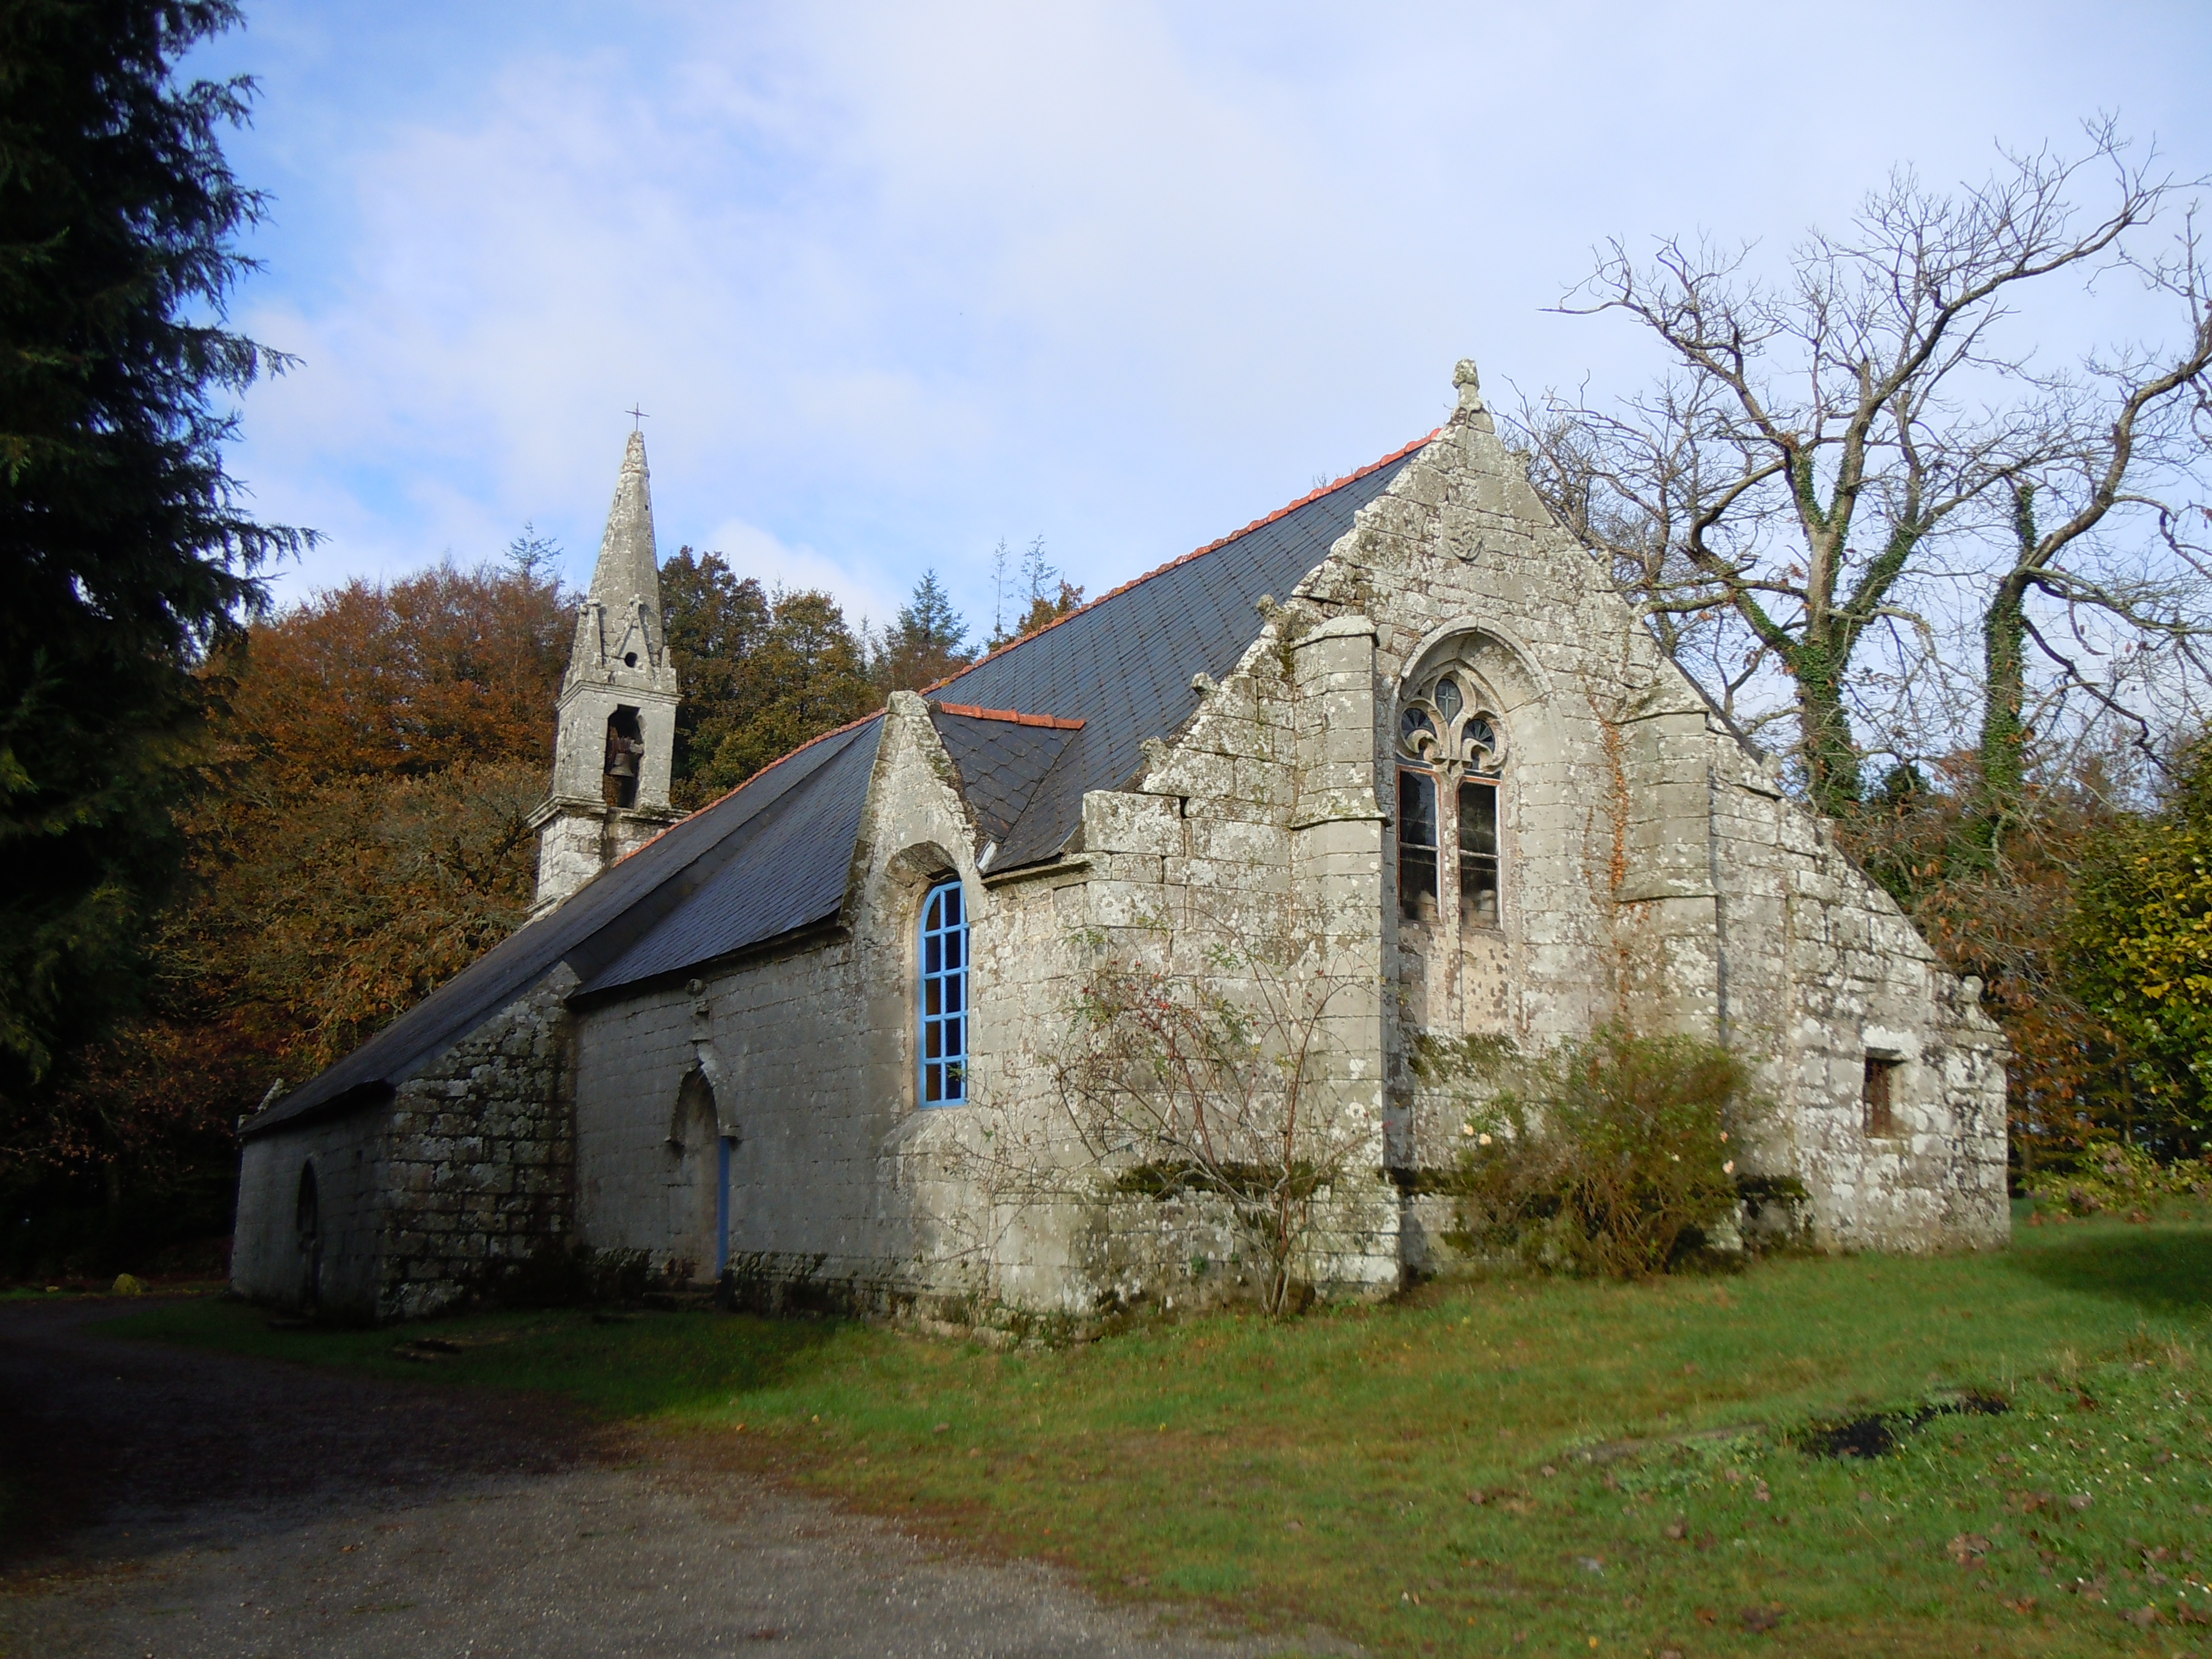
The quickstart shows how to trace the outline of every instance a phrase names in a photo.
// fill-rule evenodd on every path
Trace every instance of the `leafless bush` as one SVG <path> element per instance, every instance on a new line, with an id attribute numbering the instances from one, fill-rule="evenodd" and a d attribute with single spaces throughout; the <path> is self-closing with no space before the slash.
<path id="1" fill-rule="evenodd" d="M 1091 960 L 1054 1065 L 1060 1098 L 1086 1166 L 1106 1192 L 1130 1195 L 1211 1194 L 1231 1214 L 1240 1241 L 1262 1268 L 1261 1303 L 1271 1315 L 1293 1310 L 1328 1200 L 1375 1152 L 1378 1126 L 1364 1115 L 1340 1112 L 1327 1085 L 1331 1012 L 1355 987 L 1353 976 L 1330 969 L 1325 940 L 1290 921 L 1258 939 L 1217 928 L 1191 963 L 1176 961 L 1192 949 L 1161 927 L 1118 944 L 1094 931 L 1075 941 Z"/>

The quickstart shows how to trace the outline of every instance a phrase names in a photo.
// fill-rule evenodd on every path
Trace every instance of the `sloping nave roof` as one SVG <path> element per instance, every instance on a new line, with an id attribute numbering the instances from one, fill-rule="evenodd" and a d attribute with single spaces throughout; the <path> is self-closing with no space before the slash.
<path id="1" fill-rule="evenodd" d="M 928 690 L 933 715 L 984 836 L 996 843 L 994 872 L 1054 857 L 1079 825 L 1083 794 L 1123 785 L 1140 767 L 1144 741 L 1175 732 L 1194 710 L 1193 676 L 1229 674 L 1264 625 L 1255 605 L 1262 595 L 1287 595 L 1418 452 L 1419 441 L 1233 533 L 1131 581 Z M 379 1099 L 566 961 L 585 993 L 601 993 L 672 975 L 833 918 L 842 906 L 884 719 L 880 713 L 802 746 L 605 871 L 550 913 L 521 928 L 353 1052 L 251 1121 L 246 1134 Z"/>

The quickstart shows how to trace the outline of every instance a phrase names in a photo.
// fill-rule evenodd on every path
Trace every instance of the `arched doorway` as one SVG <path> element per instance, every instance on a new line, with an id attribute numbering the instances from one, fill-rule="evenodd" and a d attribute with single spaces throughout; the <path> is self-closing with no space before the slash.
<path id="1" fill-rule="evenodd" d="M 678 1159 L 670 1192 L 672 1255 L 691 1261 L 695 1276 L 719 1278 L 728 1265 L 731 1223 L 731 1165 L 737 1139 L 723 1133 L 715 1089 L 702 1070 L 695 1067 L 680 1081 L 669 1140 Z"/>

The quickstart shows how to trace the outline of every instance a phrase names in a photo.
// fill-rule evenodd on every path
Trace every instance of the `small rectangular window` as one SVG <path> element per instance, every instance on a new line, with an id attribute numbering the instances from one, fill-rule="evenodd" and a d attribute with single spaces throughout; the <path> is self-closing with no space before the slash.
<path id="1" fill-rule="evenodd" d="M 1435 776 L 1425 772 L 1401 769 L 1399 774 L 1397 835 L 1399 845 L 1399 894 L 1402 914 L 1407 921 L 1436 921 L 1439 894 L 1437 790 Z"/>
<path id="2" fill-rule="evenodd" d="M 1499 851 L 1498 825 L 1498 792 L 1495 783 L 1466 781 L 1458 788 L 1459 892 L 1462 927 L 1497 927 L 1499 921 Z"/>
<path id="3" fill-rule="evenodd" d="M 1871 1138 L 1893 1137 L 1898 1132 L 1895 1121 L 1894 1084 L 1900 1062 L 1892 1058 L 1868 1055 L 1865 1060 L 1863 1093 L 1864 1133 Z"/>

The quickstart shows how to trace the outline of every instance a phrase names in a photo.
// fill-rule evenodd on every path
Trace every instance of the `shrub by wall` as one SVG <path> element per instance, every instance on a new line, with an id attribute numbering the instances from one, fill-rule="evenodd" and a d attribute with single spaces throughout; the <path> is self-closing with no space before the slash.
<path id="1" fill-rule="evenodd" d="M 1536 1267 L 1594 1275 L 1632 1278 L 1658 1273 L 1732 1230 L 1741 1202 L 1736 1155 L 1765 1107 L 1753 1094 L 1748 1067 L 1727 1048 L 1686 1036 L 1647 1036 L 1603 1028 L 1585 1041 L 1570 1042 L 1531 1061 L 1504 1045 L 1477 1042 L 1431 1046 L 1419 1059 L 1425 1080 L 1454 1089 L 1467 1099 L 1462 1150 L 1454 1179 L 1460 1234 L 1451 1242 L 1477 1256 L 1515 1256 Z"/>

